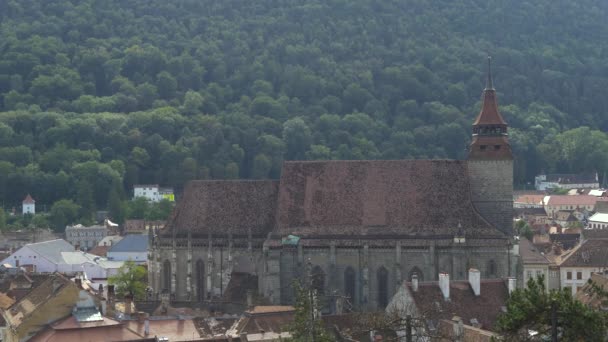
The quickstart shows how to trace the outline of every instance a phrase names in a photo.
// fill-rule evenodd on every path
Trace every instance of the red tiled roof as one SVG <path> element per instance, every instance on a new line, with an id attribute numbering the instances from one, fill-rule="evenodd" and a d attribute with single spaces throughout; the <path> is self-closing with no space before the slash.
<path id="1" fill-rule="evenodd" d="M 524 264 L 548 264 L 550 263 L 544 255 L 540 253 L 540 251 L 527 239 L 522 237 L 519 241 L 519 250 L 522 260 Z"/>
<path id="2" fill-rule="evenodd" d="M 579 205 L 577 206 L 586 205 L 595 205 L 599 201 L 607 201 L 607 198 L 598 197 L 589 195 L 551 195 L 548 200 L 547 205 Z"/>
<path id="3" fill-rule="evenodd" d="M 546 195 L 533 195 L 528 194 L 524 195 L 521 195 L 517 197 L 514 201 L 514 202 L 521 203 L 538 205 L 542 205 L 542 202 L 545 196 Z"/>
<path id="4" fill-rule="evenodd" d="M 390 161 L 301 161 L 284 163 L 281 177 L 277 218 L 277 231 L 282 235 L 293 234 L 301 236 L 329 236 L 394 235 L 423 237 L 442 236 L 451 238 L 458 229 L 459 223 L 470 237 L 503 237 L 502 233 L 495 229 L 476 212 L 471 202 L 467 161 L 429 160 L 394 160 Z"/>
<path id="5" fill-rule="evenodd" d="M 103 321 L 89 322 L 77 322 L 73 315 L 48 327 L 37 334 L 28 341 L 37 342 L 56 342 L 79 341 L 116 341 L 139 340 L 142 336 L 131 331 L 124 325 L 119 322 L 104 316 Z"/>
<path id="6" fill-rule="evenodd" d="M 434 319 L 450 319 L 455 315 L 460 316 L 465 324 L 470 324 L 471 319 L 477 319 L 483 328 L 491 331 L 508 298 L 508 289 L 505 283 L 502 279 L 492 279 L 490 280 L 481 280 L 480 285 L 480 296 L 475 296 L 468 282 L 462 281 L 450 281 L 450 301 L 445 301 L 437 282 L 420 283 L 417 293 L 409 289 L 420 313 Z"/>
<path id="7" fill-rule="evenodd" d="M 237 181 L 192 181 L 187 184 L 182 199 L 161 234 L 169 234 L 174 230 L 184 233 L 190 229 L 194 234 L 205 235 L 209 233 L 216 235 L 227 235 L 231 232 L 235 235 L 247 235 L 250 227 L 253 235 L 267 235 L 274 225 L 278 187 L 278 181 L 259 180 L 253 181 L 239 180 Z"/>
<path id="8" fill-rule="evenodd" d="M 604 239 L 592 239 L 584 241 L 567 254 L 562 257 L 561 267 L 601 267 L 603 268 L 608 267 L 608 240 Z"/>
<path id="9" fill-rule="evenodd" d="M 158 336 L 167 337 L 171 341 L 181 341 L 185 339 L 189 339 L 198 340 L 200 337 L 199 332 L 193 319 L 175 319 L 153 319 L 149 320 L 149 336 Z M 133 321 L 126 321 L 125 324 L 129 330 L 142 337 L 146 336 L 144 332 L 144 323 L 131 320 Z"/>
<path id="10" fill-rule="evenodd" d="M 95 246 L 94 248 L 89 251 L 88 252 L 88 253 L 104 257 L 108 256 L 107 255 L 108 250 L 112 247 L 110 246 Z"/>
<path id="11" fill-rule="evenodd" d="M 495 90 L 486 88 L 483 92 L 483 101 L 481 110 L 473 124 L 474 125 L 507 125 L 507 124 L 500 113 L 498 109 L 497 99 Z"/>
<path id="12" fill-rule="evenodd" d="M 24 199 L 22 203 L 25 204 L 34 204 L 35 202 L 35 200 L 29 195 L 31 194 L 28 194 L 25 199 Z"/>

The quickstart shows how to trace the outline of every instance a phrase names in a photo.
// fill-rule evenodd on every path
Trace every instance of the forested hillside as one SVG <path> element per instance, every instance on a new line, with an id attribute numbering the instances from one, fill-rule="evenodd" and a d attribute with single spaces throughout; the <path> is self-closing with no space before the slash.
<path id="1" fill-rule="evenodd" d="M 48 206 L 61 199 L 72 199 L 90 211 L 106 208 L 111 198 L 125 198 L 133 183 L 158 183 L 180 189 L 187 180 L 199 178 L 278 178 L 282 159 L 463 158 L 484 84 L 486 55 L 491 54 L 502 113 L 511 126 L 510 135 L 517 157 L 516 180 L 521 185 L 541 170 L 567 172 L 608 170 L 608 95 L 608 2 L 601 0 L 558 1 L 552 0 L 261 0 L 183 1 L 151 0 L 0 0 L 0 200 L 5 208 L 18 205 L 27 193 Z"/>

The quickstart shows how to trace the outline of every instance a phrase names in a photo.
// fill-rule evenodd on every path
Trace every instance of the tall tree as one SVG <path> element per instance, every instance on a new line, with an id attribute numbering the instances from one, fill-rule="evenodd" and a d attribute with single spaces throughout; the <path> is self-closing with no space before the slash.
<path id="1" fill-rule="evenodd" d="M 147 274 L 145 267 L 137 265 L 134 261 L 130 260 L 125 262 L 123 266 L 120 267 L 117 274 L 108 278 L 108 283 L 115 286 L 116 293 L 119 297 L 123 297 L 128 294 L 133 295 L 135 299 L 141 300 L 145 299 Z"/>

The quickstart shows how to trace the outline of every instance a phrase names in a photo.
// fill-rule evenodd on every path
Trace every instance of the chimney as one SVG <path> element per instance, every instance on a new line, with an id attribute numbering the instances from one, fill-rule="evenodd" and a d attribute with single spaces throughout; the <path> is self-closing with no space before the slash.
<path id="1" fill-rule="evenodd" d="M 443 295 L 444 299 L 444 300 L 449 301 L 450 297 L 450 283 L 449 274 L 447 273 L 440 273 L 439 276 L 439 286 Z"/>
<path id="2" fill-rule="evenodd" d="M 82 289 L 82 279 L 80 277 L 76 277 L 75 279 L 75 283 L 78 288 Z"/>
<path id="3" fill-rule="evenodd" d="M 248 308 L 251 308 L 253 305 L 253 291 L 251 290 L 247 290 L 246 293 L 246 303 Z"/>
<path id="4" fill-rule="evenodd" d="M 509 277 L 508 280 L 508 291 L 510 295 L 514 290 L 515 290 L 517 286 L 516 285 L 516 278 L 514 277 Z"/>
<path id="5" fill-rule="evenodd" d="M 469 275 L 468 277 L 470 285 L 476 297 L 480 295 L 480 271 L 476 269 L 472 268 L 470 269 L 469 270 Z"/>
<path id="6" fill-rule="evenodd" d="M 147 336 L 149 335 L 150 329 L 150 322 L 147 316 L 144 322 L 144 335 Z"/>
<path id="7" fill-rule="evenodd" d="M 413 274 L 412 279 L 412 283 L 411 281 L 412 287 L 412 289 L 414 292 L 418 292 L 418 278 L 417 274 Z"/>

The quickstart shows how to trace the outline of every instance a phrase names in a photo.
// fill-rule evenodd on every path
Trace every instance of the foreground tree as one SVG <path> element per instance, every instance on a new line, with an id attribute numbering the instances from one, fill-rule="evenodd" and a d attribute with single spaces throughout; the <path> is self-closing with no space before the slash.
<path id="1" fill-rule="evenodd" d="M 128 294 L 132 294 L 135 299 L 144 299 L 145 296 L 147 273 L 146 269 L 142 266 L 136 264 L 132 261 L 127 261 L 124 265 L 119 268 L 118 274 L 115 275 L 108 278 L 108 283 L 111 285 L 115 285 L 115 291 L 118 297 L 122 297 Z"/>
<path id="2" fill-rule="evenodd" d="M 545 291 L 544 277 L 528 280 L 527 289 L 516 289 L 511 295 L 507 303 L 507 312 L 501 315 L 497 322 L 497 328 L 507 341 L 545 341 L 553 334 L 552 329 L 554 325 L 562 341 L 603 341 L 606 334 L 606 323 L 604 315 L 586 306 L 573 298 L 569 290 L 557 290 Z M 530 336 L 530 331 L 538 332 L 534 336 Z"/>
<path id="3" fill-rule="evenodd" d="M 294 282 L 294 289 L 296 296 L 294 321 L 289 330 L 292 335 L 291 341 L 298 342 L 307 342 L 311 341 L 320 342 L 330 342 L 334 340 L 330 334 L 324 329 L 320 316 L 320 306 L 318 302 L 318 297 L 315 290 L 311 288 L 305 288 L 299 282 Z"/>

